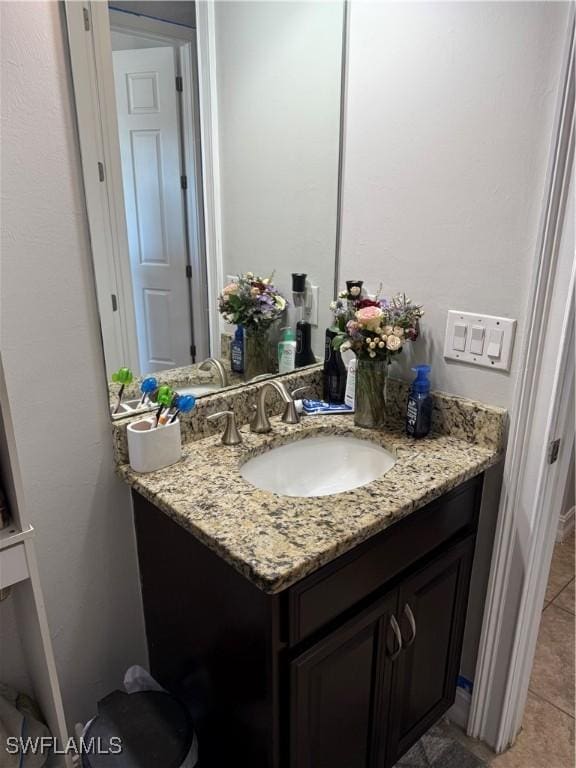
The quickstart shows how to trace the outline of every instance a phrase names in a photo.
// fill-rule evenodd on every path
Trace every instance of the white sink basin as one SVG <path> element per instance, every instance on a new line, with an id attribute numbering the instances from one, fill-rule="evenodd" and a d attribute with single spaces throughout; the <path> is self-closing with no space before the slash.
<path id="1" fill-rule="evenodd" d="M 296 441 L 270 450 L 247 461 L 240 469 L 242 477 L 257 488 L 285 496 L 302 497 L 314 497 L 341 493 L 367 484 L 386 473 L 394 466 L 396 459 L 389 451 L 374 443 L 352 437 L 325 435 Z"/>
<path id="2" fill-rule="evenodd" d="M 202 384 L 194 384 L 187 387 L 182 387 L 176 386 L 176 391 L 182 395 L 192 395 L 196 397 L 200 397 L 220 391 L 222 387 L 216 384 Z"/>

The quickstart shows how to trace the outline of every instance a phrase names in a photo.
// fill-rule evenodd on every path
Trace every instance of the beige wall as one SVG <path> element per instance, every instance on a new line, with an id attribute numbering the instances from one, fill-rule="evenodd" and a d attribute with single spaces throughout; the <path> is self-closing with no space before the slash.
<path id="1" fill-rule="evenodd" d="M 566 35 L 567 3 L 525 2 L 360 2 L 351 3 L 344 183 L 341 279 L 364 278 L 374 291 L 382 279 L 386 292 L 405 290 L 411 298 L 424 304 L 423 336 L 403 365 L 393 364 L 399 374 L 410 376 L 410 363 L 430 361 L 434 387 L 506 407 L 511 404 L 524 332 L 530 268 L 536 249 L 561 63 Z M 444 360 L 442 355 L 447 309 L 455 309 L 517 318 L 518 328 L 511 374 Z"/>
<path id="2" fill-rule="evenodd" d="M 120 684 L 127 665 L 146 660 L 144 634 L 129 491 L 114 475 L 105 378 L 73 109 L 61 4 L 53 2 L 0 3 L 2 22 L 2 250 L 0 340 L 28 511 L 35 528 L 40 571 L 66 712 L 70 722 L 93 715 L 96 700 Z M 15 632 L 8 608 L 2 609 L 1 644 L 4 663 L 4 643 L 13 644 Z M 21 670 L 3 667 L 0 676 L 3 682 L 24 680 Z"/>

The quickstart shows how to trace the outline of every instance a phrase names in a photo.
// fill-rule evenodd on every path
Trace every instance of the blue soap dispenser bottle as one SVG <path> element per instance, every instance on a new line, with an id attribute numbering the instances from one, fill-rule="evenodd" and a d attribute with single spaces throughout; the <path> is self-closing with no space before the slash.
<path id="1" fill-rule="evenodd" d="M 236 373 L 244 373 L 244 331 L 243 326 L 238 325 L 230 345 L 231 370 Z"/>
<path id="2" fill-rule="evenodd" d="M 418 374 L 412 383 L 408 398 L 406 420 L 406 431 L 408 435 L 414 438 L 422 438 L 428 435 L 431 427 L 432 407 L 432 397 L 430 393 L 431 385 L 428 377 L 431 370 L 430 365 L 419 365 L 412 369 Z"/>

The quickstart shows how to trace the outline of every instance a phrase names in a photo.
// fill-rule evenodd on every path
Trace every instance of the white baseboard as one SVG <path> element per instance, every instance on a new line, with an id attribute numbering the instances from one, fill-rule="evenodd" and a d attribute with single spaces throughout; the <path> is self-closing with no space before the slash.
<path id="1" fill-rule="evenodd" d="M 471 703 L 471 694 L 463 688 L 459 687 L 456 690 L 456 695 L 454 704 L 448 711 L 445 716 L 450 721 L 466 731 L 468 724 L 469 715 Z"/>
<path id="2" fill-rule="evenodd" d="M 575 526 L 576 507 L 572 507 L 560 515 L 556 539 L 557 542 L 561 542 L 571 533 Z"/>

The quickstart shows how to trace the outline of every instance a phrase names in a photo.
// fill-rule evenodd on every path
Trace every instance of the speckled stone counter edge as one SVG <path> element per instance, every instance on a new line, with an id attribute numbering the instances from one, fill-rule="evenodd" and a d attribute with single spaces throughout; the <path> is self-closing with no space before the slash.
<path id="1" fill-rule="evenodd" d="M 118 471 L 131 486 L 220 556 L 262 590 L 270 594 L 282 591 L 342 554 L 496 463 L 501 456 L 493 449 L 447 435 L 433 435 L 417 442 L 407 437 L 400 425 L 377 431 L 354 428 L 351 416 L 306 417 L 299 425 L 287 425 L 275 418 L 271 435 L 257 435 L 243 428 L 244 443 L 234 448 L 224 447 L 216 436 L 188 444 L 182 461 L 155 473 L 140 475 L 125 466 Z M 379 443 L 398 458 L 390 471 L 368 484 L 334 496 L 286 498 L 254 487 L 242 478 L 239 470 L 242 463 L 253 456 L 287 442 L 330 434 L 346 434 Z"/>

